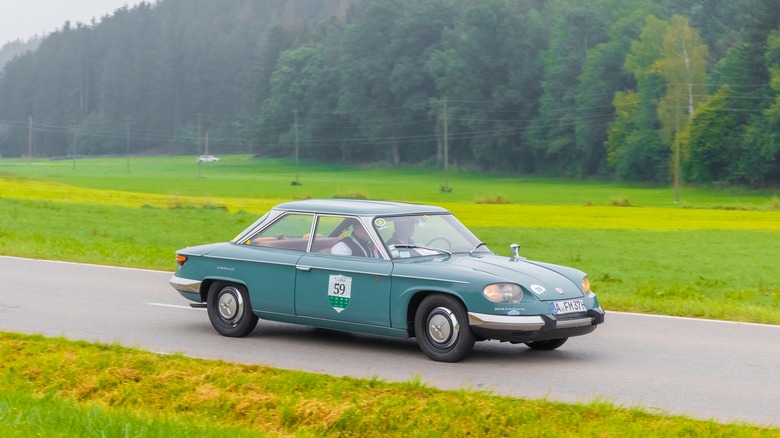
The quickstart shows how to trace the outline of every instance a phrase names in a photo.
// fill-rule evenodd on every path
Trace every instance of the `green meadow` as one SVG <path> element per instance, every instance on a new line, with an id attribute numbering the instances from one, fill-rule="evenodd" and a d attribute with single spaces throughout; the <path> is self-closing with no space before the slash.
<path id="1" fill-rule="evenodd" d="M 780 204 L 777 191 L 727 187 L 684 188 L 682 202 L 674 205 L 670 188 L 481 174 L 458 168 L 446 176 L 449 192 L 442 191 L 446 175 L 424 167 L 390 168 L 323 165 L 303 162 L 297 167 L 287 160 L 253 160 L 246 156 L 229 156 L 217 163 L 197 165 L 193 157 L 116 158 L 69 161 L 0 160 L 0 254 L 173 271 L 175 249 L 198 244 L 231 239 L 271 206 L 292 199 L 347 197 L 429 203 L 449 208 L 495 252 L 509 255 L 509 243 L 519 243 L 525 257 L 573 266 L 588 272 L 605 309 L 780 324 L 780 275 L 776 266 L 780 237 Z M 146 352 L 120 347 L 0 332 L 0 436 L 450 436 L 467 434 L 481 436 L 776 436 L 777 430 L 700 420 L 617 407 L 604 400 L 576 405 L 508 398 L 477 391 L 439 391 L 414 380 L 399 384 L 334 377 Z"/>
<path id="2" fill-rule="evenodd" d="M 774 324 L 780 324 L 780 271 L 775 267 L 780 243 L 780 203 L 777 190 L 753 190 L 742 187 L 683 187 L 681 202 L 674 205 L 672 188 L 598 182 L 537 179 L 504 174 L 485 174 L 457 168 L 445 176 L 450 192 L 440 190 L 446 181 L 443 172 L 419 166 L 396 168 L 344 166 L 302 162 L 297 168 L 290 160 L 270 159 L 254 160 L 245 156 L 225 156 L 221 162 L 197 164 L 193 157 L 138 157 L 52 161 L 0 160 L 0 254 L 165 270 L 174 270 L 173 251 L 186 246 L 231 239 L 271 206 L 292 199 L 346 197 L 438 204 L 450 209 L 495 252 L 509 255 L 509 243 L 520 243 L 522 256 L 572 266 L 587 272 L 603 306 L 607 309 Z"/>

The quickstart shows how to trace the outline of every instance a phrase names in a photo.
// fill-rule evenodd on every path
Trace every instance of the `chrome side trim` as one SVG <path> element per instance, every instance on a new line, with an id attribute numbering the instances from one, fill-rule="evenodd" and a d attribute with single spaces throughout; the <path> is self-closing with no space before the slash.
<path id="1" fill-rule="evenodd" d="M 468 313 L 470 326 L 488 329 L 503 330 L 517 330 L 521 331 L 540 330 L 545 326 L 545 322 L 541 316 L 511 316 L 484 314 L 472 312 Z"/>
<path id="2" fill-rule="evenodd" d="M 220 256 L 206 255 L 205 254 L 204 258 L 216 259 L 221 260 L 226 260 L 244 262 L 259 263 L 275 265 L 286 266 L 296 266 L 296 263 L 288 263 L 268 261 L 257 260 L 242 258 L 237 258 Z M 302 251 L 296 251 L 299 253 L 304 254 Z M 279 249 L 278 247 L 274 249 Z"/>
<path id="3" fill-rule="evenodd" d="M 436 281 L 460 284 L 470 284 L 470 282 L 464 281 L 455 280 L 439 278 L 412 276 L 393 274 L 392 276 L 396 278 L 404 278 L 420 280 Z"/>
<path id="4" fill-rule="evenodd" d="M 300 270 L 304 270 L 303 268 L 308 268 L 306 270 L 312 269 L 317 270 L 336 271 L 340 272 L 358 274 L 374 276 L 381 277 L 390 277 L 392 274 L 383 273 L 379 273 L 367 271 L 363 271 L 343 269 L 333 267 L 326 267 L 310 265 L 295 265 Z"/>
<path id="5" fill-rule="evenodd" d="M 178 277 L 174 275 L 169 279 L 169 284 L 175 289 L 183 292 L 200 293 L 200 288 L 202 281 Z"/>

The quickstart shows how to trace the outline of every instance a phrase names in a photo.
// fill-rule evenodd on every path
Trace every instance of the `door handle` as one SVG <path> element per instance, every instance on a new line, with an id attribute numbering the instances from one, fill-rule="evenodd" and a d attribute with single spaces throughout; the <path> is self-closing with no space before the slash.
<path id="1" fill-rule="evenodd" d="M 311 267 L 307 266 L 296 266 L 296 269 L 302 271 L 310 271 Z"/>

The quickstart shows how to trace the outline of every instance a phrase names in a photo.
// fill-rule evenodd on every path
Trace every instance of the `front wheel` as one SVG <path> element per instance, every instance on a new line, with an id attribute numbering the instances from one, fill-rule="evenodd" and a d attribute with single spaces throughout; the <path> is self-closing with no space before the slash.
<path id="1" fill-rule="evenodd" d="M 256 327 L 258 319 L 252 311 L 246 286 L 230 283 L 214 282 L 209 289 L 207 299 L 207 309 L 209 318 L 216 331 L 224 336 L 233 337 L 242 337 L 248 335 Z"/>
<path id="2" fill-rule="evenodd" d="M 556 349 L 561 346 L 566 342 L 568 338 L 559 338 L 550 340 L 529 342 L 525 344 L 530 348 L 536 350 L 542 350 L 547 351 Z"/>
<path id="3" fill-rule="evenodd" d="M 448 295 L 435 294 L 427 297 L 421 302 L 415 314 L 414 326 L 416 339 L 421 350 L 432 360 L 444 362 L 457 362 L 466 356 L 473 349 L 476 339 L 468 324 L 468 317 L 463 307 L 457 299 Z"/>

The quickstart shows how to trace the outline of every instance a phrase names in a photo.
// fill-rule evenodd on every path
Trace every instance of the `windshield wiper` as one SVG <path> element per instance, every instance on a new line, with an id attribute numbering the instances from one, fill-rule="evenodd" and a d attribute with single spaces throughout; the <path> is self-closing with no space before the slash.
<path id="1" fill-rule="evenodd" d="M 422 245 L 412 244 L 394 244 L 393 246 L 396 248 L 410 248 L 414 249 L 417 248 L 441 252 L 451 256 L 453 252 L 439 248 L 426 246 Z"/>
<path id="2" fill-rule="evenodd" d="M 486 246 L 486 243 L 482 242 L 479 242 L 476 246 L 469 251 L 469 255 L 471 255 L 479 248 L 483 246 Z"/>

